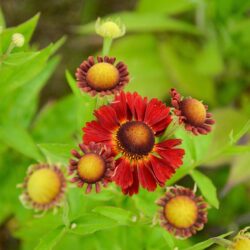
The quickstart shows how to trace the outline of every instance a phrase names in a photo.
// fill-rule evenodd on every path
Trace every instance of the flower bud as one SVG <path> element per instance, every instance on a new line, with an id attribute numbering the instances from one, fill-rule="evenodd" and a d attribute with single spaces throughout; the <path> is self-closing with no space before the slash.
<path id="1" fill-rule="evenodd" d="M 98 18 L 95 25 L 95 30 L 97 34 L 105 38 L 107 37 L 112 39 L 120 37 L 124 35 L 126 30 L 125 25 L 120 22 L 120 20 L 118 20 L 114 21 L 110 19 L 103 21 L 99 18 Z"/>
<path id="2" fill-rule="evenodd" d="M 20 33 L 14 33 L 12 36 L 12 40 L 13 44 L 17 47 L 22 47 L 24 44 L 25 40 L 24 36 Z"/>

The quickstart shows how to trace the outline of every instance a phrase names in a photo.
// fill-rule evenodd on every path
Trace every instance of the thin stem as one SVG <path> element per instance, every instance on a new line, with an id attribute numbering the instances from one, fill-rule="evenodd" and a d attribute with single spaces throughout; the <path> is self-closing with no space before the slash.
<path id="1" fill-rule="evenodd" d="M 105 56 L 109 55 L 110 50 L 112 43 L 112 38 L 106 37 L 103 39 L 103 44 L 102 55 Z"/>
<path id="2" fill-rule="evenodd" d="M 11 52 L 15 47 L 15 44 L 12 42 L 11 42 L 5 53 L 1 56 L 0 60 L 0 64 L 8 57 Z"/>

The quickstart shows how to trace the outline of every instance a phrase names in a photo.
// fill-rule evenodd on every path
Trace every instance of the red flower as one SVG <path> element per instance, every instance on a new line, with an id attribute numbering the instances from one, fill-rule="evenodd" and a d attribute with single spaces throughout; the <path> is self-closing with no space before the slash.
<path id="1" fill-rule="evenodd" d="M 153 99 L 149 101 L 136 93 L 127 93 L 121 92 L 110 105 L 104 106 L 95 111 L 96 121 L 89 122 L 83 130 L 85 133 L 83 139 L 86 144 L 92 141 L 104 143 L 111 147 L 114 154 L 121 157 L 116 161 L 116 166 L 113 178 L 117 185 L 121 186 L 123 193 L 131 195 L 138 192 L 139 184 L 149 191 L 154 191 L 158 184 L 162 187 L 168 179 L 172 176 L 176 169 L 182 165 L 182 158 L 184 154 L 184 150 L 175 147 L 181 144 L 181 139 L 171 139 L 156 143 L 157 136 L 163 133 L 170 123 L 172 119 L 169 113 L 170 109 L 157 99 Z"/>
<path id="2" fill-rule="evenodd" d="M 170 94 L 172 98 L 171 101 L 172 104 L 175 109 L 174 112 L 179 118 L 179 122 L 180 124 L 184 123 L 185 124 L 185 128 L 187 131 L 191 131 L 194 135 L 203 134 L 208 134 L 211 130 L 211 125 L 215 123 L 215 122 L 212 118 L 211 120 L 212 114 L 207 112 L 208 106 L 203 104 L 202 102 L 190 97 L 188 98 L 183 98 L 175 89 L 171 89 Z"/>

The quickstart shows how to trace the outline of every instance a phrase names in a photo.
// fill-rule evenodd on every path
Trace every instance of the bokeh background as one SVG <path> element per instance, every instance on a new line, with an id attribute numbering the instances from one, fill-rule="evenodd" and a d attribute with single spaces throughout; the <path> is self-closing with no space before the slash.
<path id="1" fill-rule="evenodd" d="M 174 86 L 184 95 L 192 96 L 207 103 L 214 114 L 217 123 L 211 146 L 212 150 L 223 147 L 226 142 L 231 131 L 239 132 L 250 116 L 250 0 L 160 0 L 156 1 L 146 0 L 131 0 L 127 1 L 113 0 L 54 0 L 46 1 L 24 0 L 0 0 L 0 5 L 5 16 L 7 26 L 15 26 L 27 20 L 39 12 L 41 16 L 36 30 L 32 39 L 32 43 L 35 48 L 42 48 L 64 36 L 68 37 L 58 52 L 61 60 L 45 87 L 41 90 L 37 114 L 45 106 L 53 101 L 63 100 L 71 106 L 71 100 L 65 99 L 70 92 L 65 76 L 66 68 L 73 74 L 80 63 L 90 55 L 100 52 L 102 45 L 102 39 L 95 35 L 93 25 L 97 17 L 103 17 L 108 15 L 120 17 L 127 27 L 127 34 L 114 42 L 111 52 L 119 60 L 123 60 L 128 66 L 133 80 L 126 90 L 135 90 L 146 96 L 159 98 L 169 103 L 169 89 Z M 219 210 L 213 209 L 209 212 L 209 222 L 206 227 L 193 241 L 197 242 L 233 230 L 238 230 L 250 224 L 250 151 L 243 154 L 226 156 L 211 160 L 202 166 L 204 172 L 211 178 L 218 189 L 218 193 L 221 205 Z M 32 133 L 35 139 L 41 142 L 63 142 L 71 137 L 71 123 L 73 118 L 69 115 L 58 122 L 64 124 L 67 129 L 61 124 L 58 125 L 58 132 L 48 134 L 46 115 L 37 122 L 41 129 L 34 129 Z M 0 237 L 0 249 L 23 249 L 22 242 L 19 236 L 12 233 L 16 226 L 13 222 L 14 213 L 11 209 L 6 212 L 11 206 L 6 208 L 1 216 Z M 248 133 L 237 142 L 241 145 L 249 145 L 249 136 Z M 178 183 L 190 187 L 193 181 L 187 176 Z M 59 114 L 63 113 L 62 105 L 60 110 Z M 48 118 L 50 124 L 55 122 Z M 18 197 L 16 192 L 12 197 Z M 64 111 L 71 113 L 71 109 Z M 206 149 L 208 154 L 210 149 Z"/>

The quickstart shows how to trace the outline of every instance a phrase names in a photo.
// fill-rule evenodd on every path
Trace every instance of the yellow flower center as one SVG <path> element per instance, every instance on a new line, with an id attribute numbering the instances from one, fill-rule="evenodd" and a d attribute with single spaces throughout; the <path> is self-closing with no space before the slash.
<path id="1" fill-rule="evenodd" d="M 77 167 L 78 173 L 81 178 L 88 183 L 94 183 L 100 180 L 104 174 L 105 170 L 105 163 L 103 159 L 98 155 L 93 153 L 88 153 L 90 154 L 85 154 L 80 160 Z"/>
<path id="2" fill-rule="evenodd" d="M 189 98 L 184 100 L 181 103 L 181 109 L 184 115 L 187 119 L 187 121 L 193 125 L 194 125 L 198 126 L 203 124 L 206 118 L 206 110 L 204 105 L 199 101 L 195 99 Z"/>
<path id="3" fill-rule="evenodd" d="M 197 219 L 198 211 L 197 207 L 194 201 L 188 197 L 186 196 L 177 196 L 168 201 L 166 205 L 165 204 L 164 212 L 166 219 L 174 226 L 178 228 L 188 228 L 192 226 L 195 223 Z"/>
<path id="4" fill-rule="evenodd" d="M 250 248 L 250 239 L 247 237 L 242 236 L 242 237 L 236 240 L 233 246 L 232 250 L 249 250 Z"/>
<path id="5" fill-rule="evenodd" d="M 32 173 L 28 180 L 27 185 L 27 191 L 29 196 L 33 202 L 44 205 L 49 203 L 55 199 L 60 192 L 61 186 L 61 180 L 57 173 L 53 170 L 49 168 L 41 168 Z"/>
<path id="6" fill-rule="evenodd" d="M 86 78 L 87 81 L 89 86 L 98 91 L 107 90 L 111 89 L 115 87 L 119 81 L 119 72 L 115 66 L 109 63 L 103 62 L 102 63 L 98 63 L 94 65 L 88 70 Z"/>
<path id="7" fill-rule="evenodd" d="M 105 37 L 113 37 L 111 38 L 118 37 L 121 33 L 121 31 L 118 25 L 114 22 L 110 21 L 107 21 L 102 24 L 101 25 L 99 28 L 99 33 L 103 35 Z"/>
<path id="8" fill-rule="evenodd" d="M 119 129 L 117 133 L 117 138 L 118 148 L 120 148 L 126 155 L 127 153 L 129 157 L 133 158 L 133 155 L 146 155 L 152 150 L 155 141 L 154 134 L 151 128 L 143 122 L 135 121 L 131 121 L 123 124 Z"/>

